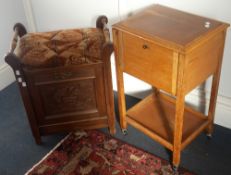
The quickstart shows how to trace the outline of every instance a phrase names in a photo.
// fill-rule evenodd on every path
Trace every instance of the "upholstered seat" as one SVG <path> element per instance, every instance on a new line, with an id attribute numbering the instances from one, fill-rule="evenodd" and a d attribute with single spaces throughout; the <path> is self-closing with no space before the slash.
<path id="1" fill-rule="evenodd" d="M 64 66 L 74 64 L 93 63 L 99 61 L 101 58 L 101 54 L 102 46 L 105 41 L 105 38 L 102 30 L 97 28 L 88 28 L 84 29 L 62 30 L 50 32 L 36 33 L 29 33 L 21 37 L 19 41 L 15 50 L 15 53 L 20 60 L 20 62 L 29 66 L 38 67 Z"/>
<path id="2" fill-rule="evenodd" d="M 100 16 L 96 22 L 96 28 L 72 29 L 38 33 L 28 33 L 23 25 L 18 22 L 14 27 L 14 36 L 11 45 L 10 52 L 6 55 L 5 60 L 14 70 L 15 77 L 18 83 L 33 135 L 35 139 L 36 143 L 41 143 L 41 136 L 59 132 L 74 131 L 77 129 L 92 129 L 108 127 L 111 134 L 115 134 L 115 127 L 114 104 L 111 74 L 110 56 L 113 51 L 113 46 L 110 40 L 109 30 L 105 27 L 108 21 L 106 16 Z"/>

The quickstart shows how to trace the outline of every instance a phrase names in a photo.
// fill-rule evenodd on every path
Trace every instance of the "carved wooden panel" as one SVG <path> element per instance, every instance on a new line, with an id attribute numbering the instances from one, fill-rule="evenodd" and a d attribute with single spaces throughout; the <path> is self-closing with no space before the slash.
<path id="1" fill-rule="evenodd" d="M 104 77 L 101 63 L 96 65 L 77 67 L 74 69 L 73 67 L 63 68 L 54 69 L 50 71 L 27 71 L 27 75 L 30 80 L 28 86 L 31 92 L 33 105 L 35 108 L 37 121 L 42 125 L 58 123 L 88 120 L 98 117 L 104 117 L 107 111 L 105 107 L 106 105 L 105 92 L 103 82 Z M 54 72 L 57 72 L 57 75 L 59 77 L 54 79 Z M 67 77 L 66 72 L 70 72 Z"/>
<path id="2" fill-rule="evenodd" d="M 94 83 L 91 79 L 89 80 L 76 81 L 72 82 L 66 83 L 61 83 L 54 85 L 48 85 L 40 86 L 39 89 L 41 96 L 43 104 L 45 115 L 51 116 L 54 114 L 59 114 L 63 113 L 88 110 L 97 108 L 94 90 Z"/>

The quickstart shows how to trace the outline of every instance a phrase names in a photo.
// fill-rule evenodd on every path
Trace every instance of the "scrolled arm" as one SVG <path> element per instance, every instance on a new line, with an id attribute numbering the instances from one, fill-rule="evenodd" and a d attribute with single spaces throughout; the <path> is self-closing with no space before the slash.
<path id="1" fill-rule="evenodd" d="M 98 17 L 96 21 L 96 27 L 102 29 L 104 29 L 106 26 L 108 22 L 108 18 L 104 15 L 102 15 Z"/>
<path id="2" fill-rule="evenodd" d="M 18 39 L 18 37 L 21 37 L 27 33 L 27 32 L 23 24 L 19 23 L 16 23 L 13 28 L 14 32 L 13 38 L 11 43 L 10 52 L 11 53 L 13 53 L 17 45 Z"/>
<path id="3" fill-rule="evenodd" d="M 96 27 L 102 29 L 104 34 L 105 40 L 105 42 L 110 42 L 110 33 L 108 27 L 107 28 L 108 18 L 104 15 L 100 16 L 97 18 L 96 24 Z"/>
<path id="4" fill-rule="evenodd" d="M 96 27 L 104 31 L 103 32 L 105 38 L 105 42 L 103 46 L 103 52 L 102 50 L 103 56 L 103 58 L 108 61 L 110 61 L 110 57 L 113 51 L 113 45 L 110 39 L 110 33 L 108 27 L 107 28 L 108 18 L 104 15 L 102 15 L 98 17 L 96 21 Z"/>

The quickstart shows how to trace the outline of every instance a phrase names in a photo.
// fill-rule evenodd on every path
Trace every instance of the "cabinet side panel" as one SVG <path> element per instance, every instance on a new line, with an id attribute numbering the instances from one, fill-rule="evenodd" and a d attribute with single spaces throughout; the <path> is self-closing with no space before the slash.
<path id="1" fill-rule="evenodd" d="M 189 92 L 204 81 L 205 80 L 211 75 L 215 72 L 218 63 L 219 57 L 219 53 L 220 47 L 222 47 L 224 41 L 222 32 L 221 32 L 206 41 L 202 44 L 200 44 L 193 50 L 189 53 L 188 53 L 186 57 L 187 61 L 186 66 L 186 71 L 185 75 L 186 81 L 186 93 Z"/>

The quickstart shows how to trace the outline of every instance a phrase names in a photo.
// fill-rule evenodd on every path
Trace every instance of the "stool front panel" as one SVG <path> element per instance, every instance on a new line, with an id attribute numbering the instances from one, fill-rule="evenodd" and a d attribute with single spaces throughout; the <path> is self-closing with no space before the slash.
<path id="1" fill-rule="evenodd" d="M 96 118 L 106 116 L 105 98 L 103 82 L 102 64 L 96 64 L 91 66 L 82 66 L 74 68 L 75 67 L 65 68 L 49 69 L 41 71 L 31 71 L 25 72 L 28 80 L 28 87 L 31 94 L 32 102 L 35 109 L 37 115 L 37 119 L 40 125 L 45 125 L 55 123 L 59 123 L 80 120 L 84 121 Z"/>

